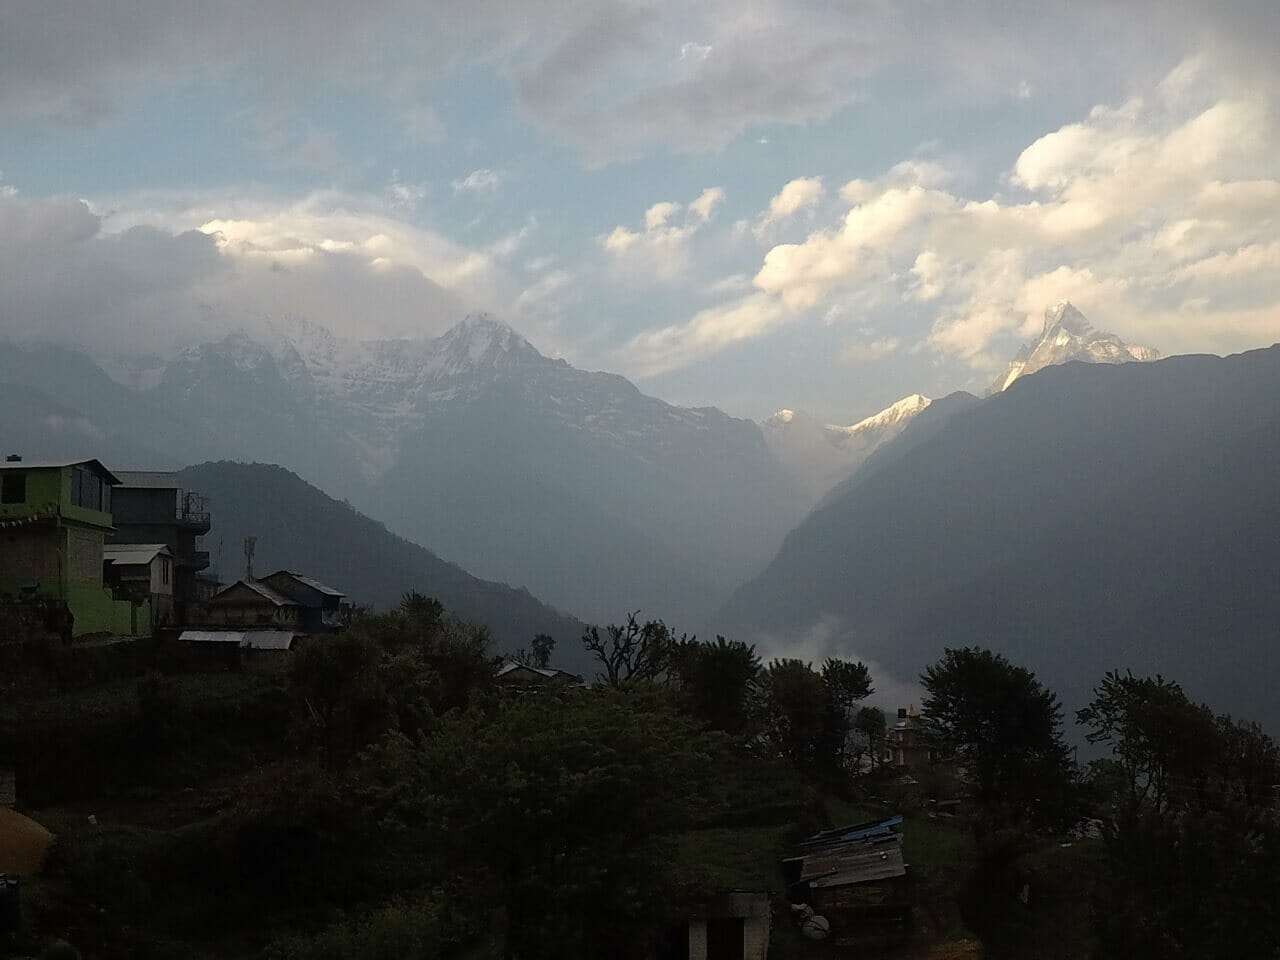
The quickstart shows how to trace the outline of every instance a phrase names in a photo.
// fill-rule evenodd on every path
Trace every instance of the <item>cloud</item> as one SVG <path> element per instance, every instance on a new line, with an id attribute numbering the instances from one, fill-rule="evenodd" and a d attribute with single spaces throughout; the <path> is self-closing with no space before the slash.
<path id="1" fill-rule="evenodd" d="M 676 202 L 664 201 L 653 204 L 645 211 L 643 227 L 636 231 L 620 225 L 596 239 L 610 259 L 611 265 L 618 274 L 633 279 L 673 281 L 684 272 L 689 262 L 689 240 L 709 222 L 725 195 L 722 188 L 712 187 L 704 190 L 686 207 Z M 678 218 L 682 210 L 685 216 Z"/>
<path id="2" fill-rule="evenodd" d="M 138 0 L 126 5 L 44 0 L 0 5 L 0 113 L 43 117 L 74 124 L 102 123 L 158 90 L 241 88 L 250 103 L 281 96 L 303 98 L 339 85 L 392 103 L 414 142 L 438 143 L 444 132 L 429 104 L 458 72 L 482 70 L 511 79 L 516 97 L 536 122 L 575 146 L 593 162 L 605 162 L 658 145 L 679 151 L 718 150 L 752 128 L 817 122 L 858 101 L 876 79 L 906 65 L 942 81 L 947 99 L 1006 100 L 1012 90 L 1078 89 L 1099 81 L 1129 83 L 1195 50 L 1206 49 L 1252 88 L 1275 90 L 1278 74 L 1273 50 L 1279 12 L 1263 0 L 1227 0 L 1210 6 L 1196 0 L 1081 0 L 1070 5 L 1028 5 L 1015 9 L 981 0 L 954 0 L 943 18 L 928 4 L 830 4 L 773 0 L 713 0 L 693 6 L 668 0 L 532 0 L 518 5 L 496 0 L 424 4 L 401 0 L 373 0 L 368 4 L 315 0 L 302 8 L 288 0 Z M 1163 43 L 1149 44 L 1149 23 L 1159 18 Z M 1090 50 L 1088 67 L 1062 51 Z"/>
<path id="3" fill-rule="evenodd" d="M 1215 88 L 1204 64 L 1175 69 L 1152 97 L 1096 107 L 1082 120 L 1048 132 L 1024 148 L 1008 169 L 1007 191 L 977 199 L 949 191 L 945 168 L 915 160 L 893 166 L 882 177 L 849 181 L 839 191 L 845 205 L 840 221 L 815 229 L 801 242 L 776 244 L 766 254 L 752 281 L 753 291 L 696 313 L 690 320 L 634 338 L 630 344 L 640 369 L 670 369 L 798 322 L 843 322 L 844 316 L 883 331 L 849 347 L 845 359 L 861 361 L 914 342 L 983 371 L 999 364 L 1015 340 L 1037 330 L 1044 307 L 1066 296 L 1104 327 L 1167 352 L 1202 350 L 1225 352 L 1280 338 L 1280 283 L 1274 266 L 1280 246 L 1280 177 L 1275 166 L 1277 139 L 1275 104 L 1262 96 Z M 791 181 L 773 199 L 765 219 L 804 207 L 816 190 L 806 181 Z"/>
<path id="4" fill-rule="evenodd" d="M 453 180 L 451 186 L 455 194 L 471 193 L 477 195 L 491 195 L 497 192 L 504 179 L 504 173 L 487 168 L 479 168 L 468 174 L 465 178 Z"/>
<path id="5" fill-rule="evenodd" d="M 850 342 L 841 349 L 839 357 L 842 362 L 851 365 L 865 364 L 877 361 L 897 351 L 902 345 L 902 339 L 895 337 L 878 337 L 880 338 Z"/>
<path id="6" fill-rule="evenodd" d="M 252 331 L 276 318 L 302 316 L 348 336 L 426 336 L 443 331 L 472 307 L 508 311 L 520 288 L 487 251 L 466 248 L 394 217 L 373 198 L 318 194 L 297 202 L 215 198 L 184 204 L 164 198 L 135 198 L 102 215 L 81 199 L 0 197 L 0 299 L 5 305 L 1 336 L 76 343 L 94 350 L 162 352 L 243 327 Z M 210 218 L 209 209 L 236 212 Z"/>
<path id="7" fill-rule="evenodd" d="M 767 663 L 774 659 L 798 659 L 820 669 L 822 663 L 828 658 L 861 661 L 867 666 L 872 679 L 873 691 L 866 704 L 879 707 L 889 713 L 900 707 L 917 704 L 921 701 L 923 689 L 908 679 L 896 677 L 879 663 L 860 656 L 856 651 L 857 639 L 840 617 L 825 614 L 797 633 L 791 635 L 765 634 L 752 638 L 761 659 Z"/>
<path id="8" fill-rule="evenodd" d="M 753 230 L 758 238 L 763 238 L 769 228 L 790 218 L 801 211 L 813 209 L 822 198 L 824 190 L 821 177 L 803 177 L 791 180 L 771 199 L 767 210 L 762 214 Z"/>

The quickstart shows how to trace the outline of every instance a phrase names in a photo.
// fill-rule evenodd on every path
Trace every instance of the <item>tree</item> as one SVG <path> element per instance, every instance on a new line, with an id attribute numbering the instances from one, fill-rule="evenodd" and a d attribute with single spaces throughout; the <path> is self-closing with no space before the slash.
<path id="1" fill-rule="evenodd" d="M 1190 700 L 1176 682 L 1108 672 L 1076 719 L 1089 728 L 1088 740 L 1111 747 L 1114 761 L 1098 767 L 1098 782 L 1112 785 L 1106 832 L 1107 868 L 1099 885 L 1096 918 L 1099 957 L 1141 960 L 1169 957 L 1223 958 L 1271 956 L 1280 940 L 1280 918 L 1273 906 L 1280 901 L 1280 826 L 1275 815 L 1274 785 L 1280 782 L 1280 747 L 1254 724 L 1239 723 Z"/>
<path id="2" fill-rule="evenodd" d="M 292 686 L 303 705 L 311 726 L 317 731 L 326 770 L 332 770 L 342 756 L 367 742 L 371 715 L 384 701 L 379 682 L 380 648 L 367 636 L 357 631 L 314 638 L 292 654 Z"/>
<path id="3" fill-rule="evenodd" d="M 777 754 L 789 759 L 799 770 L 828 779 L 847 771 L 850 765 L 849 736 L 853 728 L 852 707 L 872 692 L 869 670 L 863 663 L 828 659 L 819 673 L 808 663 L 795 659 L 779 659 L 771 662 L 761 676 L 764 739 Z"/>
<path id="4" fill-rule="evenodd" d="M 886 718 L 883 710 L 873 707 L 861 707 L 855 716 L 853 724 L 854 730 L 865 739 L 866 753 L 870 758 L 872 767 L 878 766 L 883 752 L 886 734 Z"/>
<path id="5" fill-rule="evenodd" d="M 718 635 L 714 643 L 689 640 L 678 643 L 673 654 L 673 671 L 675 683 L 686 707 L 708 727 L 741 737 L 747 736 L 755 721 L 761 663 L 752 646 L 738 641 L 729 641 Z"/>
<path id="6" fill-rule="evenodd" d="M 643 957 L 654 953 L 652 939 L 674 895 L 675 869 L 665 837 L 685 827 L 704 808 L 713 780 L 710 762 L 719 741 L 659 697 L 628 696 L 608 689 L 548 691 L 509 702 L 491 718 L 473 709 L 448 716 L 432 736 L 416 742 L 394 735 L 364 755 L 357 783 L 367 813 L 395 836 L 410 838 L 445 858 L 445 869 L 469 878 L 469 886 L 493 890 L 493 900 L 504 905 L 506 957 L 524 960 L 578 956 Z"/>
<path id="7" fill-rule="evenodd" d="M 1218 736 L 1212 711 L 1189 702 L 1179 685 L 1160 678 L 1136 678 L 1130 673 L 1109 672 L 1096 689 L 1089 704 L 1076 713 L 1078 723 L 1091 728 L 1086 735 L 1087 742 L 1107 745 L 1123 771 L 1125 792 L 1122 802 L 1127 815 L 1147 805 L 1160 812 L 1169 804 L 1172 785 L 1189 786 L 1208 771 L 1205 761 Z"/>
<path id="8" fill-rule="evenodd" d="M 512 658 L 516 663 L 541 669 L 549 667 L 552 652 L 555 645 L 554 639 L 548 634 L 536 634 L 529 649 L 519 648 L 514 654 Z"/>
<path id="9" fill-rule="evenodd" d="M 604 671 L 604 680 L 607 685 L 616 687 L 639 681 L 656 681 L 662 679 L 673 664 L 673 659 L 678 645 L 690 639 L 685 634 L 677 639 L 660 619 L 639 624 L 638 611 L 628 614 L 625 625 L 610 624 L 602 637 L 598 626 L 591 626 L 582 637 L 583 645 L 600 663 Z"/>
<path id="10" fill-rule="evenodd" d="M 1071 776 L 1068 752 L 1061 735 L 1062 713 L 1056 695 L 1042 686 L 1033 673 L 1013 664 L 997 653 L 976 648 L 946 649 L 940 661 L 928 667 L 920 679 L 927 693 L 922 709 L 935 735 L 958 750 L 977 790 L 977 799 L 985 815 L 984 828 L 1026 821 L 1043 825 L 1058 823 L 1065 816 Z"/>

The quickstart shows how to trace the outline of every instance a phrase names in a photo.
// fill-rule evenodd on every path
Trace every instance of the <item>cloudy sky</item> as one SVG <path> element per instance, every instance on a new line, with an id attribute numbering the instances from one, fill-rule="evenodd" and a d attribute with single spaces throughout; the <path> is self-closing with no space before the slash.
<path id="1" fill-rule="evenodd" d="M 356 337 L 436 335 L 472 309 L 498 313 L 542 349 L 584 367 L 619 371 L 671 402 L 712 404 L 754 418 L 787 406 L 848 423 L 906 394 L 981 387 L 1039 325 L 1045 307 L 1067 296 L 1100 326 L 1167 352 L 1229 352 L 1280 340 L 1280 8 L 1271 0 L 1080 0 L 1016 5 L 988 0 L 872 0 L 839 2 L 578 0 L 365 0 L 132 0 L 128 3 L 0 0 L 0 335 L 75 341 L 96 352 L 158 350 L 295 315 Z"/>

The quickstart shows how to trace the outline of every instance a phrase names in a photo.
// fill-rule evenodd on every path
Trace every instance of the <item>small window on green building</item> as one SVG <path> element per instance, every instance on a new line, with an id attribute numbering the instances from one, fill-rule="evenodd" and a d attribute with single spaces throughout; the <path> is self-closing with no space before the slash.
<path id="1" fill-rule="evenodd" d="M 20 504 L 26 502 L 26 474 L 22 472 L 5 472 L 0 483 L 0 503 L 9 504 Z"/>

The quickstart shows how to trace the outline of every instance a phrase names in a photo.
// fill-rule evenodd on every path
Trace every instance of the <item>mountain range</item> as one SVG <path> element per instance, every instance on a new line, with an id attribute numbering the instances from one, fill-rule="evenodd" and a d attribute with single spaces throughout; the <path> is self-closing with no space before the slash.
<path id="1" fill-rule="evenodd" d="M 507 325 L 484 315 L 468 317 L 435 340 L 347 340 L 306 321 L 273 322 L 254 335 L 235 333 L 164 358 L 137 356 L 90 357 L 64 346 L 20 344 L 0 355 L 0 382 L 22 398 L 24 415 L 2 425 L 29 455 L 91 450 L 110 462 L 159 468 L 220 458 L 281 464 L 480 577 L 526 587 L 557 607 L 596 621 L 617 620 L 633 609 L 680 624 L 696 624 L 726 599 L 735 586 L 764 567 L 786 534 L 822 494 L 927 401 L 914 397 L 854 427 L 826 430 L 831 454 L 824 460 L 796 453 L 798 433 L 732 417 L 715 408 L 680 408 L 644 394 L 622 376 L 580 370 L 542 354 Z M 58 431 L 30 431 L 31 423 L 57 423 Z"/>
<path id="2" fill-rule="evenodd" d="M 1109 668 L 1164 674 L 1182 681 L 1190 693 L 1244 717 L 1280 726 L 1280 705 L 1271 686 L 1280 664 L 1275 636 L 1280 610 L 1275 571 L 1280 568 L 1280 350 L 1279 346 L 1231 357 L 1185 356 L 1148 363 L 1071 363 L 1043 368 L 982 401 L 963 395 L 936 402 L 835 491 L 791 533 L 766 571 L 743 586 L 715 620 L 719 631 L 785 648 L 820 628 L 836 649 L 870 658 L 898 679 L 911 680 L 945 648 L 981 644 L 1035 669 L 1075 708 Z"/>

